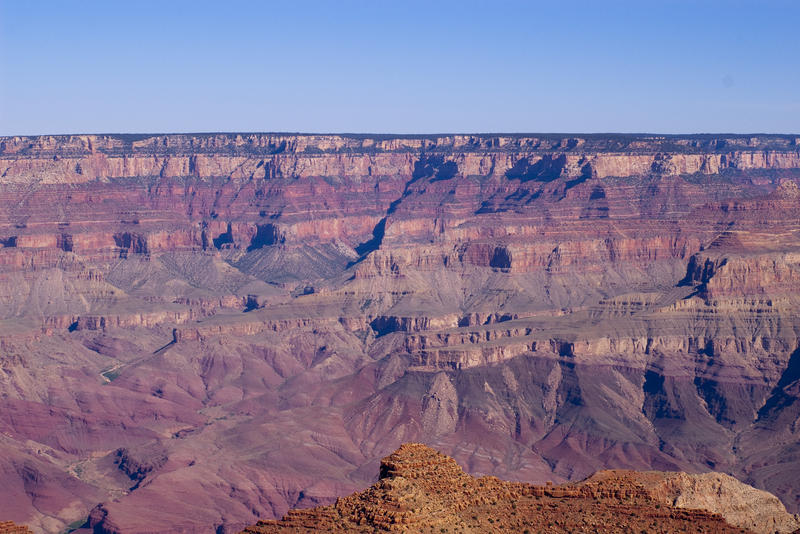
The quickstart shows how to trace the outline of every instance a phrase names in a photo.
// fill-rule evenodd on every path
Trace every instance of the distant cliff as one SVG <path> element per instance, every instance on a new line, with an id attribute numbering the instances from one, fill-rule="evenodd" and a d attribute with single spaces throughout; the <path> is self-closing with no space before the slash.
<path id="1" fill-rule="evenodd" d="M 0 183 L 38 181 L 57 183 L 79 183 L 93 180 L 138 176 L 180 177 L 187 176 L 205 178 L 225 176 L 237 179 L 324 176 L 371 176 L 412 175 L 419 154 L 442 158 L 455 164 L 451 173 L 465 175 L 501 175 L 509 172 L 524 179 L 550 179 L 560 176 L 627 176 L 652 172 L 669 175 L 698 173 L 713 174 L 725 169 L 784 169 L 800 167 L 800 138 L 789 136 L 657 136 L 595 135 L 586 137 L 502 135 L 407 136 L 254 134 L 136 135 L 17 137 L 0 138 Z"/>

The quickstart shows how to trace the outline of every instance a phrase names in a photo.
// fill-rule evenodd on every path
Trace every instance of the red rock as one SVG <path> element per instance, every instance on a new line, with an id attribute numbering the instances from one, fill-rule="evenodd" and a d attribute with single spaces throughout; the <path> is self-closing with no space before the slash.
<path id="1" fill-rule="evenodd" d="M 41 461 L 46 500 L 14 469 L 5 495 L 21 515 L 0 514 L 38 529 L 57 530 L 91 515 L 92 528 L 117 532 L 235 529 L 301 505 L 326 504 L 371 482 L 379 459 L 405 441 L 426 441 L 453 455 L 470 472 L 533 482 L 577 480 L 603 468 L 728 472 L 778 494 L 791 511 L 798 511 L 798 335 L 798 187 L 800 155 L 796 138 L 784 136 L 313 136 L 215 135 L 14 137 L 0 139 L 0 422 L 5 451 Z M 115 452 L 125 449 L 126 465 L 153 466 L 131 478 Z M 42 446 L 52 450 L 52 459 L 33 456 Z"/>
<path id="2" fill-rule="evenodd" d="M 10 521 L 0 521 L 0 534 L 27 534 L 31 533 L 30 529 L 23 525 L 17 525 Z"/>
<path id="3" fill-rule="evenodd" d="M 483 532 L 491 530 L 566 532 L 625 532 L 636 531 L 659 532 L 749 532 L 726 522 L 721 516 L 702 509 L 680 509 L 658 498 L 632 473 L 621 477 L 597 476 L 581 484 L 536 486 L 502 481 L 494 477 L 473 478 L 465 474 L 454 460 L 419 444 L 405 444 L 381 462 L 379 481 L 366 491 L 338 499 L 334 505 L 304 510 L 291 510 L 281 521 L 260 521 L 242 532 L 246 534 L 289 532 Z M 659 478 L 667 474 L 647 473 L 648 478 Z"/>

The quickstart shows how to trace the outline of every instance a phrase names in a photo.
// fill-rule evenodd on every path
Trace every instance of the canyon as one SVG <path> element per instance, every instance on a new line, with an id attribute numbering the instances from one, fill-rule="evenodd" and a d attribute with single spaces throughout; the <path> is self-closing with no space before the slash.
<path id="1" fill-rule="evenodd" d="M 291 509 L 328 505 L 375 482 L 381 459 L 407 441 L 424 442 L 451 456 L 469 473 L 535 484 L 576 482 L 605 469 L 725 474 L 777 496 L 791 514 L 800 509 L 800 138 L 786 135 L 439 135 L 168 134 L 0 137 L 0 474 L 0 517 L 40 532 L 236 532 L 261 519 L 280 518 Z"/>

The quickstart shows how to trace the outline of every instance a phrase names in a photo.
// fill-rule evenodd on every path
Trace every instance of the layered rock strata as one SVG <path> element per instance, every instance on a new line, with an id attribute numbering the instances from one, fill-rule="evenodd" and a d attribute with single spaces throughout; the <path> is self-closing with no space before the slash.
<path id="1" fill-rule="evenodd" d="M 580 480 L 603 468 L 726 473 L 776 494 L 792 513 L 800 509 L 798 306 L 800 302 L 800 141 L 794 136 L 593 136 L 523 135 L 377 136 L 262 134 L 14 137 L 0 139 L 0 466 L 3 482 L 0 515 L 44 533 L 85 521 L 97 532 L 230 532 L 296 507 L 323 504 L 368 485 L 379 460 L 403 442 L 424 440 L 456 458 L 470 472 L 532 482 Z"/>

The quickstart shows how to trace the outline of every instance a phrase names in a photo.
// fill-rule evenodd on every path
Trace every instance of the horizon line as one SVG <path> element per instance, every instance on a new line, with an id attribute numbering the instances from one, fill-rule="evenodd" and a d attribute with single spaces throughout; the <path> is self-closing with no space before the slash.
<path id="1" fill-rule="evenodd" d="M 399 138 L 416 138 L 458 136 L 478 136 L 482 137 L 495 136 L 526 137 L 530 136 L 545 137 L 587 136 L 597 137 L 608 136 L 618 136 L 641 137 L 652 136 L 677 138 L 682 137 L 751 137 L 755 136 L 782 137 L 798 137 L 800 133 L 784 132 L 747 132 L 743 133 L 727 132 L 660 133 L 656 132 L 503 132 L 445 132 L 423 133 L 359 132 L 329 132 L 275 131 L 221 130 L 219 131 L 183 131 L 161 132 L 94 132 L 15 134 L 1 134 L 0 138 L 46 137 L 105 136 L 139 136 L 143 137 L 158 136 L 175 136 L 179 135 L 196 136 L 225 135 L 271 135 L 304 136 L 378 137 Z"/>

